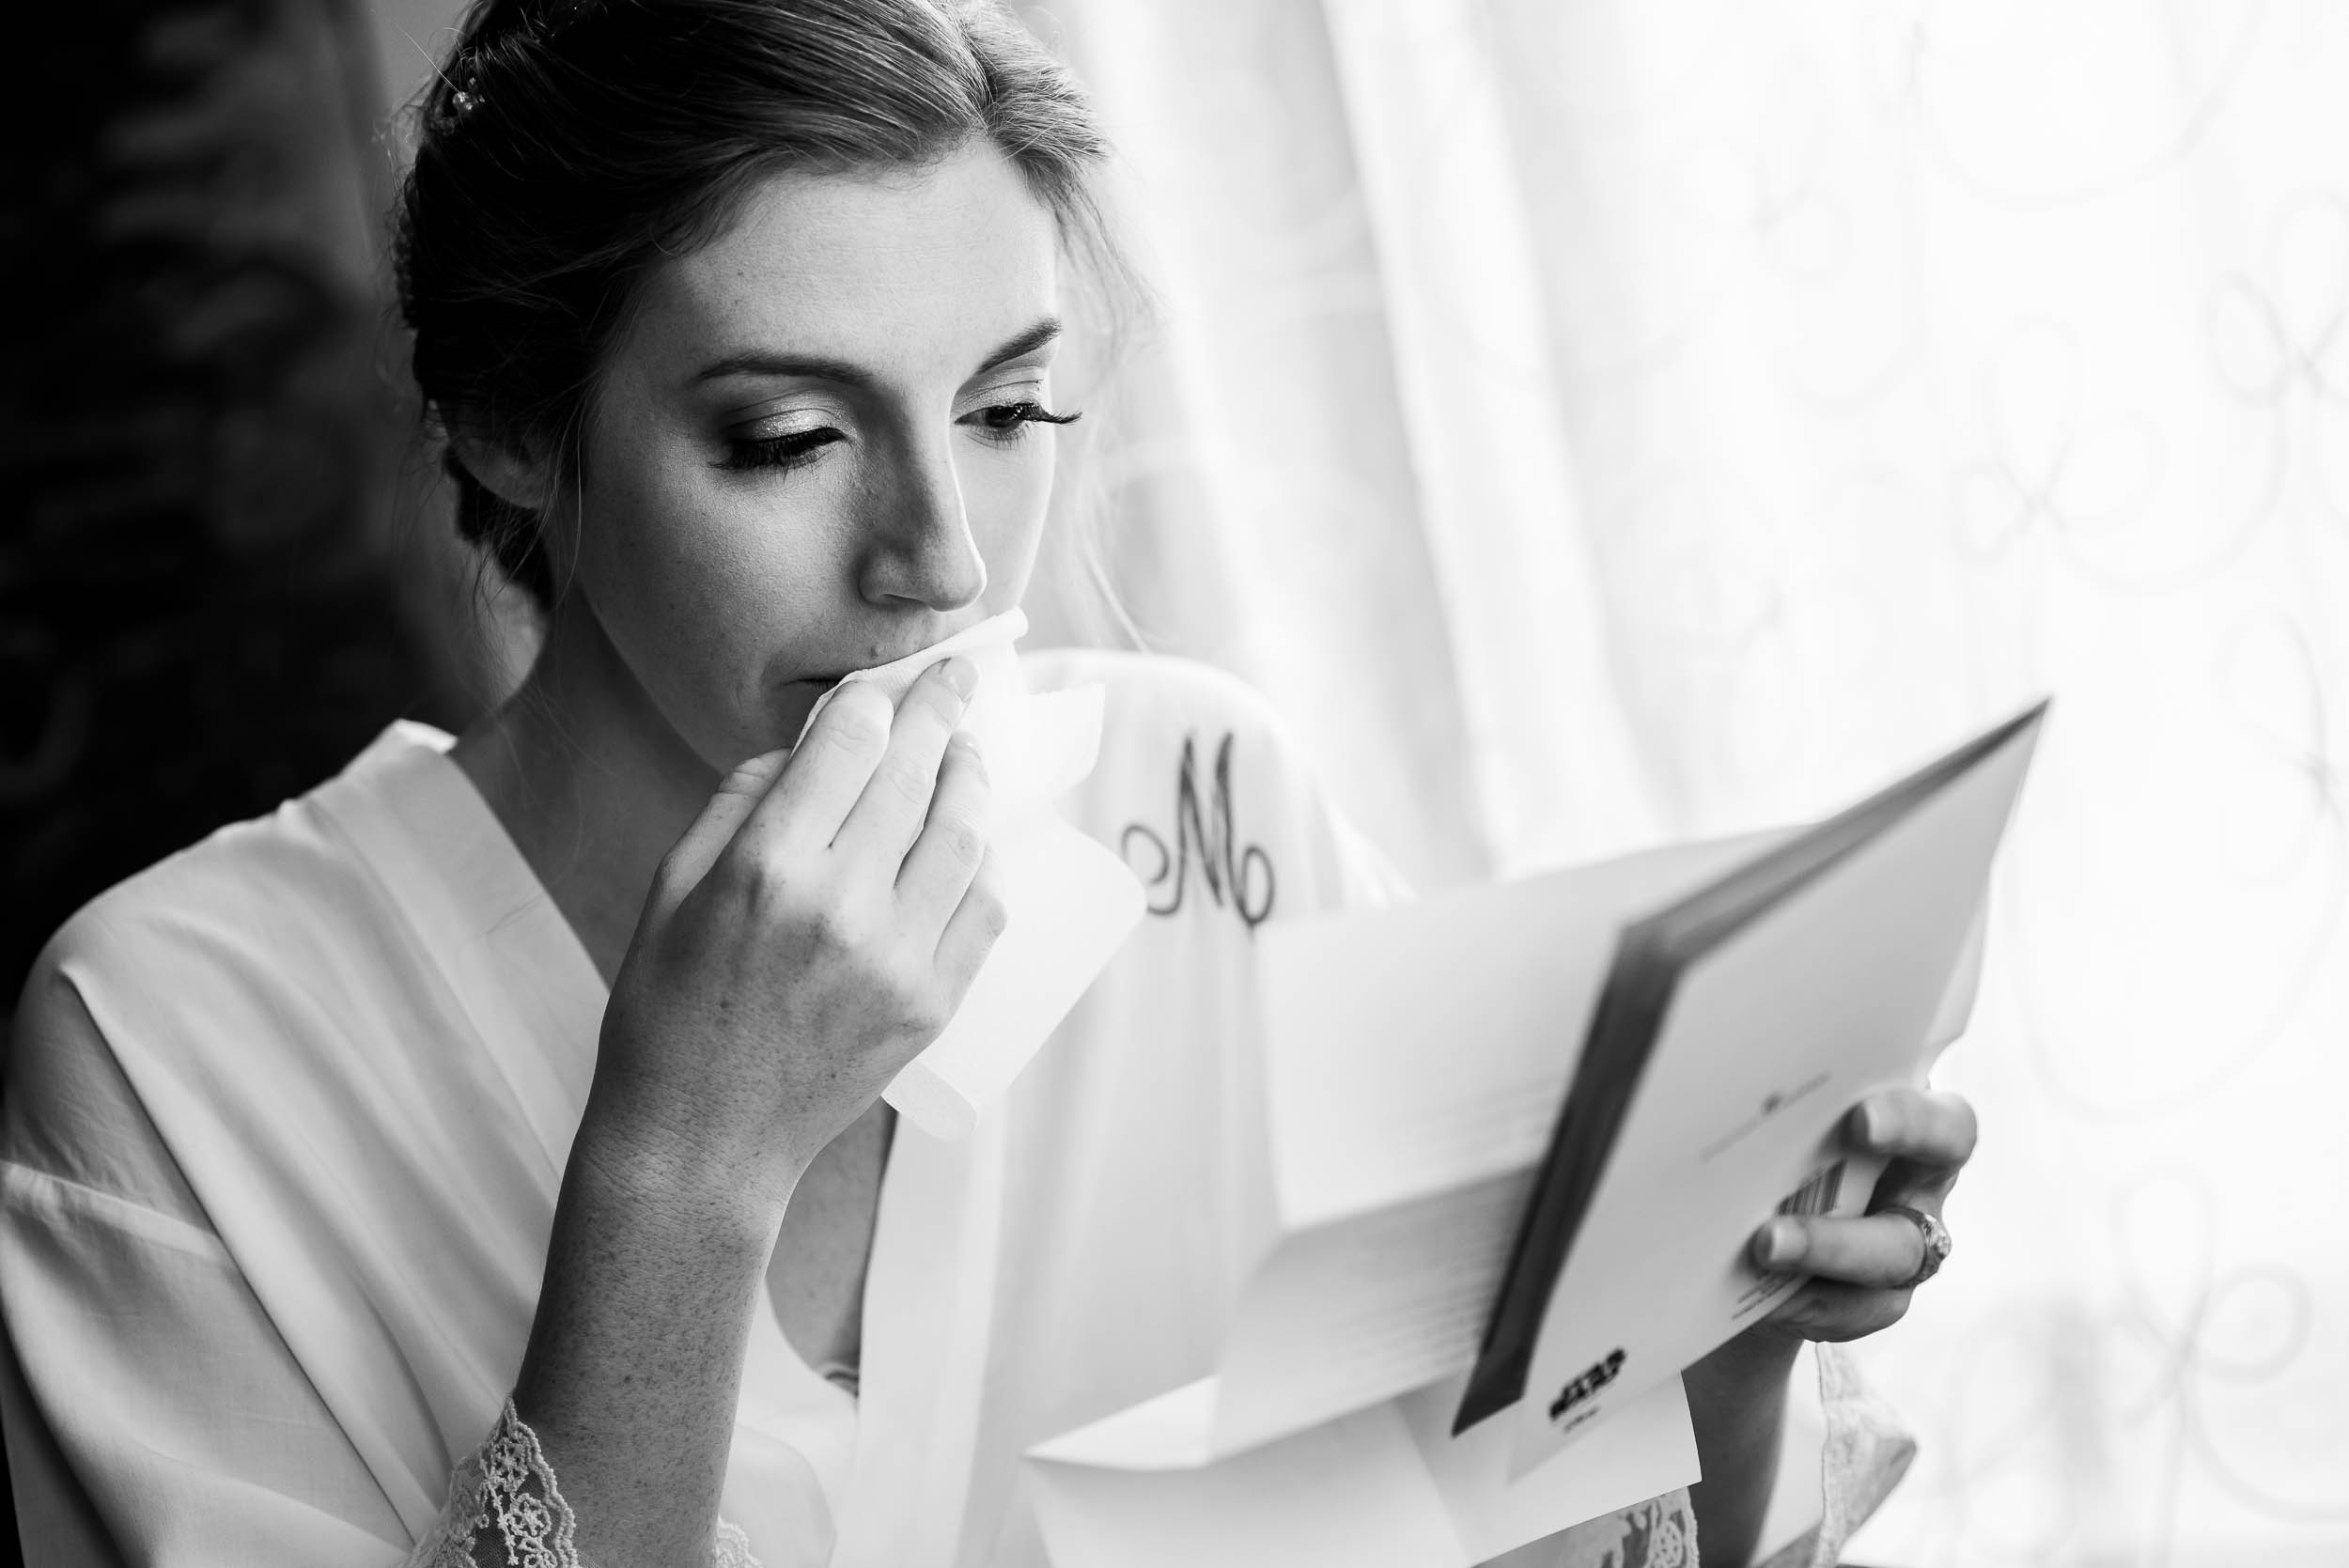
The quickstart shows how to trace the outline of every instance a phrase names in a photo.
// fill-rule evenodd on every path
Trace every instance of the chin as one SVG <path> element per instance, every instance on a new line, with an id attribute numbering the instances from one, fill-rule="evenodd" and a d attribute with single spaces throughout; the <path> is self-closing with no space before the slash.
<path id="1" fill-rule="evenodd" d="M 765 728 L 768 737 L 761 750 L 781 749 L 794 744 L 818 700 L 835 682 L 828 677 L 788 683 L 777 690 Z"/>

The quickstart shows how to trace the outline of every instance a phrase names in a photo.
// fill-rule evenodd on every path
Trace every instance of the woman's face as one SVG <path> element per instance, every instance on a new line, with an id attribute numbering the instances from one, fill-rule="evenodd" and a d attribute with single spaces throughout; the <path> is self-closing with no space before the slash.
<path id="1" fill-rule="evenodd" d="M 601 368 L 585 427 L 565 614 L 591 614 L 650 706 L 704 762 L 716 769 L 790 742 L 819 691 L 845 672 L 898 658 L 1019 602 L 1034 564 L 1054 466 L 1047 373 L 1055 340 L 1056 227 L 1010 163 L 983 145 L 923 171 L 775 176 L 754 189 L 726 233 L 650 274 Z"/>

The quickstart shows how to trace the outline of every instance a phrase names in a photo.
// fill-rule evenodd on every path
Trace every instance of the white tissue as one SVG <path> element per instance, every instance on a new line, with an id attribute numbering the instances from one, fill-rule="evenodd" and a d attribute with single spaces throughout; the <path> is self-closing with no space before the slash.
<path id="1" fill-rule="evenodd" d="M 817 701 L 807 723 L 849 682 L 872 683 L 898 705 L 921 673 L 946 657 L 962 654 L 976 665 L 980 681 L 960 725 L 979 743 L 994 798 L 989 839 L 1002 877 L 1009 922 L 946 1030 L 891 1082 L 883 1097 L 924 1132 L 941 1139 L 960 1139 L 1001 1096 L 1140 921 L 1145 899 L 1138 880 L 1116 856 L 1058 817 L 1052 803 L 1092 771 L 1100 744 L 1103 692 L 1097 686 L 1037 694 L 1027 692 L 1012 644 L 1028 629 L 1025 614 L 1015 609 L 887 665 L 852 673 Z"/>

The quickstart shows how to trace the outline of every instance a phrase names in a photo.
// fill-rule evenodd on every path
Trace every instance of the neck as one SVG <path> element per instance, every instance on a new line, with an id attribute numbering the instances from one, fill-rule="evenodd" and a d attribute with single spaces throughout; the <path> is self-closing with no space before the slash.
<path id="1" fill-rule="evenodd" d="M 709 799 L 719 778 L 668 725 L 612 646 L 592 612 L 575 601 L 554 614 L 537 662 L 512 699 L 464 732 L 451 753 L 491 808 L 609 986 L 618 972 L 658 863 Z"/>

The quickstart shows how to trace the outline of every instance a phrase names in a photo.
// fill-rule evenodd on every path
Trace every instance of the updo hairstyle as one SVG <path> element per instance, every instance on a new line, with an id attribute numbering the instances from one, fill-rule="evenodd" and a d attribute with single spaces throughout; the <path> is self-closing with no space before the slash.
<path id="1" fill-rule="evenodd" d="M 592 375 L 647 271 L 717 236 L 750 188 L 776 171 L 842 172 L 934 163 L 983 137 L 1016 165 L 1077 254 L 1114 257 L 1091 179 L 1108 151 L 1080 88 L 1019 23 L 989 0 L 475 0 L 446 65 L 421 102 L 417 149 L 397 211 L 396 259 L 402 315 L 413 334 L 412 372 L 440 428 L 506 445 L 532 443 L 571 467 Z M 452 444 L 441 457 L 458 489 L 458 527 L 543 610 L 558 597 L 536 513 L 499 499 L 464 468 Z"/>

